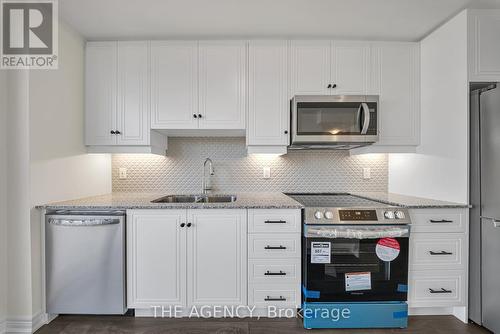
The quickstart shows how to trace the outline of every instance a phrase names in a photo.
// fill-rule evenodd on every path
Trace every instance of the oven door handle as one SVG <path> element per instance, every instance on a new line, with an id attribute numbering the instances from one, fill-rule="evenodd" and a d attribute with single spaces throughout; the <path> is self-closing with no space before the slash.
<path id="1" fill-rule="evenodd" d="M 363 111 L 363 125 L 361 130 L 361 134 L 364 135 L 367 133 L 369 127 L 370 121 L 370 112 L 369 107 L 366 102 L 362 102 L 359 107 L 358 112 L 359 115 L 361 110 Z"/>

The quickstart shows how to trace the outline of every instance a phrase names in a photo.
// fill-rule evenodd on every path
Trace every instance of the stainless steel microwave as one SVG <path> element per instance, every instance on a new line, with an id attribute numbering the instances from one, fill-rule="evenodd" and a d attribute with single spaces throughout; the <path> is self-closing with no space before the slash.
<path id="1" fill-rule="evenodd" d="M 295 95 L 291 101 L 291 149 L 349 149 L 369 145 L 378 141 L 379 124 L 378 103 L 380 98 L 376 95 Z"/>

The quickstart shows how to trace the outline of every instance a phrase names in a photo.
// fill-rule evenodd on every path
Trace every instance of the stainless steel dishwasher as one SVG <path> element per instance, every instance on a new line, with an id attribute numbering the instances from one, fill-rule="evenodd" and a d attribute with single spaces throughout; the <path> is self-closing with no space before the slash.
<path id="1" fill-rule="evenodd" d="M 126 310 L 125 257 L 125 211 L 74 211 L 60 210 L 47 213 L 45 222 L 46 226 L 46 292 L 47 312 L 53 314 L 124 314 Z"/>

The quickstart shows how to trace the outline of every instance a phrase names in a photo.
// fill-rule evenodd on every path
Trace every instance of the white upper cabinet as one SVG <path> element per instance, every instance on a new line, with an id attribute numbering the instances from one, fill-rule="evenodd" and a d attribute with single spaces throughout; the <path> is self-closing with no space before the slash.
<path id="1" fill-rule="evenodd" d="M 330 90 L 333 94 L 346 95 L 366 95 L 369 89 L 370 77 L 370 44 L 363 42 L 357 42 L 335 41 L 333 45 L 331 68 L 331 83 L 336 87 Z"/>
<path id="2" fill-rule="evenodd" d="M 359 95 L 368 94 L 370 83 L 370 44 L 365 42 L 333 41 L 314 40 L 312 41 L 291 41 L 291 96 L 296 95 L 328 95 L 332 94 L 347 95 Z"/>
<path id="3" fill-rule="evenodd" d="M 265 41 L 251 41 L 249 45 L 249 73 L 248 104 L 247 145 L 279 145 L 288 146 L 289 110 L 290 107 L 288 93 L 288 54 L 287 41 L 277 41 L 267 40 Z"/>
<path id="4" fill-rule="evenodd" d="M 374 82 L 371 93 L 379 95 L 379 134 L 380 138 L 378 143 L 374 146 L 365 148 L 368 150 L 373 149 L 377 146 L 415 146 L 419 144 L 420 138 L 420 66 L 419 47 L 417 43 L 373 43 L 372 56 Z"/>
<path id="5" fill-rule="evenodd" d="M 117 55 L 117 42 L 93 42 L 87 44 L 86 50 L 85 69 L 85 141 L 86 145 L 112 145 L 116 143 L 116 136 L 110 132 L 116 130 L 117 92 L 117 69 L 116 65 Z"/>
<path id="6" fill-rule="evenodd" d="M 118 72 L 117 117 L 116 130 L 120 132 L 116 136 L 118 145 L 148 145 L 150 132 L 149 115 L 149 93 L 148 42 L 118 42 Z"/>
<path id="7" fill-rule="evenodd" d="M 149 41 L 137 41 L 135 42 L 88 42 L 86 46 L 85 87 L 85 143 L 88 147 L 88 152 L 99 153 L 151 153 L 164 154 L 166 147 L 166 138 L 157 133 L 151 133 L 150 118 L 150 94 Z"/>
<path id="8" fill-rule="evenodd" d="M 492 10 L 469 10 L 469 81 L 477 82 L 484 81 L 500 81 L 500 10 Z"/>
<path id="9" fill-rule="evenodd" d="M 330 65 L 331 59 L 331 41 L 327 40 L 306 40 L 308 41 L 293 40 L 291 43 L 290 53 L 291 65 L 291 96 L 296 95 L 322 95 L 331 93 L 331 79 L 330 75 L 331 69 Z"/>
<path id="10" fill-rule="evenodd" d="M 153 41 L 151 44 L 151 88 L 152 128 L 157 129 L 194 129 L 198 127 L 198 41 Z"/>
<path id="11" fill-rule="evenodd" d="M 246 42 L 242 41 L 199 41 L 199 127 L 203 129 L 245 129 L 246 93 Z"/>

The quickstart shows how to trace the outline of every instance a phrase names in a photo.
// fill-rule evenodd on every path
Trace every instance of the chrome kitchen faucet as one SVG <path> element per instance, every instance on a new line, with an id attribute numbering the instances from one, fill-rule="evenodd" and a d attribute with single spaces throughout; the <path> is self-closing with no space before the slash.
<path id="1" fill-rule="evenodd" d="M 207 162 L 209 165 L 209 175 L 214 175 L 214 171 L 213 164 L 212 160 L 210 158 L 206 158 L 203 165 L 203 171 L 202 188 L 202 192 L 203 194 L 207 194 L 207 190 L 208 191 L 212 190 L 212 187 L 207 187 L 206 180 L 206 168 Z"/>

